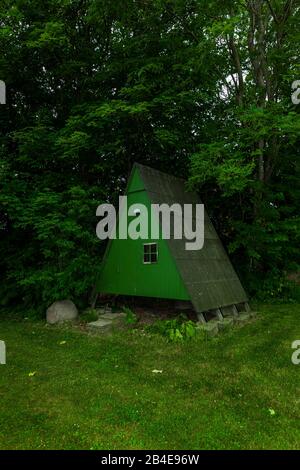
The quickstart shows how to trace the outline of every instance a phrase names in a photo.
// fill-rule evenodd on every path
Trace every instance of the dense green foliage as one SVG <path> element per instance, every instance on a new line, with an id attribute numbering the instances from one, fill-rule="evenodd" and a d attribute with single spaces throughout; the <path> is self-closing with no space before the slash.
<path id="1" fill-rule="evenodd" d="M 215 200 L 213 207 L 231 252 L 235 254 L 244 273 L 254 288 L 258 287 L 265 278 L 273 279 L 273 295 L 284 282 L 284 270 L 297 270 L 299 266 L 300 204 L 300 170 L 299 153 L 300 119 L 299 111 L 291 101 L 291 85 L 299 73 L 300 39 L 298 26 L 300 17 L 299 3 L 292 1 L 274 1 L 256 0 L 237 2 L 231 0 L 223 3 L 222 15 L 214 19 L 210 29 L 210 36 L 215 39 L 217 46 L 214 51 L 223 61 L 223 68 L 218 80 L 222 86 L 223 99 L 217 101 L 212 118 L 217 125 L 198 146 L 191 160 L 191 184 L 202 189 L 207 188 L 208 199 L 211 195 Z M 217 55 L 211 59 L 218 64 Z"/>
<path id="2" fill-rule="evenodd" d="M 300 77 L 299 4 L 292 0 L 212 0 L 208 2 L 203 0 L 2 0 L 0 7 L 0 78 L 7 84 L 7 104 L 0 107 L 0 267 L 3 276 L 0 288 L 1 305 L 16 303 L 40 308 L 57 299 L 69 297 L 83 304 L 87 303 L 94 285 L 104 246 L 95 236 L 95 209 L 101 202 L 114 199 L 123 189 L 133 162 L 137 161 L 189 178 L 190 185 L 200 192 L 241 273 L 249 278 L 248 287 L 254 291 L 253 280 L 274 279 L 274 292 L 289 270 L 296 271 L 299 265 L 299 216 L 300 186 L 299 142 L 300 128 L 299 108 L 291 103 L 291 83 Z"/>
<path id="3" fill-rule="evenodd" d="M 155 322 L 147 327 L 147 331 L 159 334 L 165 337 L 172 342 L 180 342 L 192 339 L 196 334 L 196 324 L 194 321 L 188 320 L 185 315 L 181 314 L 177 318 L 169 319 L 164 320 L 160 319 Z"/>
<path id="4" fill-rule="evenodd" d="M 300 449 L 299 404 L 299 366 L 292 364 L 292 342 L 300 336 L 299 305 L 262 306 L 257 319 L 241 327 L 237 326 L 206 340 L 197 335 L 192 341 L 171 342 L 160 336 L 147 334 L 141 329 L 126 329 L 112 335 L 92 336 L 70 327 L 47 327 L 41 322 L 0 317 L 0 337 L 7 343 L 7 366 L 1 366 L 0 383 L 1 397 L 0 432 L 0 449 L 175 449 Z"/>
<path id="5" fill-rule="evenodd" d="M 124 306 L 123 311 L 126 315 L 125 319 L 125 323 L 128 325 L 135 325 L 138 321 L 137 315 L 129 308 Z"/>

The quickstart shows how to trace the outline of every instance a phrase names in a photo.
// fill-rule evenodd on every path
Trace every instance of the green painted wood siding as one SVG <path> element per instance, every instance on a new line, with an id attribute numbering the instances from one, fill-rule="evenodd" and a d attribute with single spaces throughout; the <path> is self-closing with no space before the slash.
<path id="1" fill-rule="evenodd" d="M 179 273 L 177 267 L 166 240 L 161 239 L 157 240 L 158 248 L 158 262 L 154 264 L 143 264 L 143 245 L 154 240 L 130 240 L 132 239 L 122 240 L 117 239 L 110 242 L 102 264 L 101 273 L 98 282 L 98 288 L 99 292 L 117 294 L 185 300 L 191 300 Z M 150 215 L 150 200 L 145 190 L 143 182 L 139 174 L 139 170 L 136 168 L 132 175 L 128 185 L 127 193 L 128 199 L 128 206 L 135 203 L 142 203 L 147 207 Z"/>

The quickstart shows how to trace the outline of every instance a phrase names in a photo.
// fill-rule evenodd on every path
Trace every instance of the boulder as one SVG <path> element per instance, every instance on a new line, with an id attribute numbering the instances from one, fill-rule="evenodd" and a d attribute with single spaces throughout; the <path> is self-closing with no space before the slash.
<path id="1" fill-rule="evenodd" d="M 87 326 L 88 331 L 92 332 L 93 333 L 104 333 L 111 332 L 113 324 L 113 321 L 108 319 L 98 319 L 97 321 L 88 323 Z"/>
<path id="2" fill-rule="evenodd" d="M 47 309 L 46 316 L 47 321 L 49 324 L 53 324 L 57 323 L 76 319 L 78 316 L 78 311 L 75 305 L 72 301 L 68 300 L 64 300 L 60 301 L 56 301 Z"/>

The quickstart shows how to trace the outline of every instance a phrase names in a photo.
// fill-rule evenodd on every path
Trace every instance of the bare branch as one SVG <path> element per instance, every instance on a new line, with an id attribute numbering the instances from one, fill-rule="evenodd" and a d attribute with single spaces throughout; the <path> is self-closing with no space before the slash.
<path id="1" fill-rule="evenodd" d="M 235 66 L 238 77 L 238 84 L 234 78 L 234 81 L 237 92 L 237 100 L 239 105 L 242 105 L 243 100 L 244 88 L 244 83 L 242 67 L 238 48 L 234 40 L 234 36 L 232 32 L 229 37 L 229 41 L 226 41 L 229 48 L 234 65 Z"/>
<path id="2" fill-rule="evenodd" d="M 266 2 L 268 6 L 272 16 L 274 20 L 277 24 L 279 24 L 279 20 L 275 11 L 273 8 L 273 7 L 270 0 L 266 0 Z"/>

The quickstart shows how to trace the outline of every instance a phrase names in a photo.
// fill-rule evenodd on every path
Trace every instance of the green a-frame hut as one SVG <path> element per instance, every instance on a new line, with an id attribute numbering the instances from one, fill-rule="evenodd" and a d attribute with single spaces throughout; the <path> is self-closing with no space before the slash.
<path id="1" fill-rule="evenodd" d="M 185 248 L 185 240 L 171 238 L 154 240 L 148 239 L 114 239 L 109 241 L 102 263 L 98 284 L 98 292 L 110 294 L 147 297 L 185 301 L 190 301 L 198 314 L 209 311 L 222 312 L 229 308 L 236 314 L 236 304 L 247 304 L 247 296 L 234 269 L 218 235 L 205 210 L 204 221 L 204 247 L 200 250 L 188 252 Z M 143 204 L 150 210 L 150 204 L 195 204 L 201 202 L 196 193 L 186 192 L 184 180 L 177 178 L 143 165 L 135 164 L 130 175 L 126 191 L 128 206 L 135 204 Z"/>

